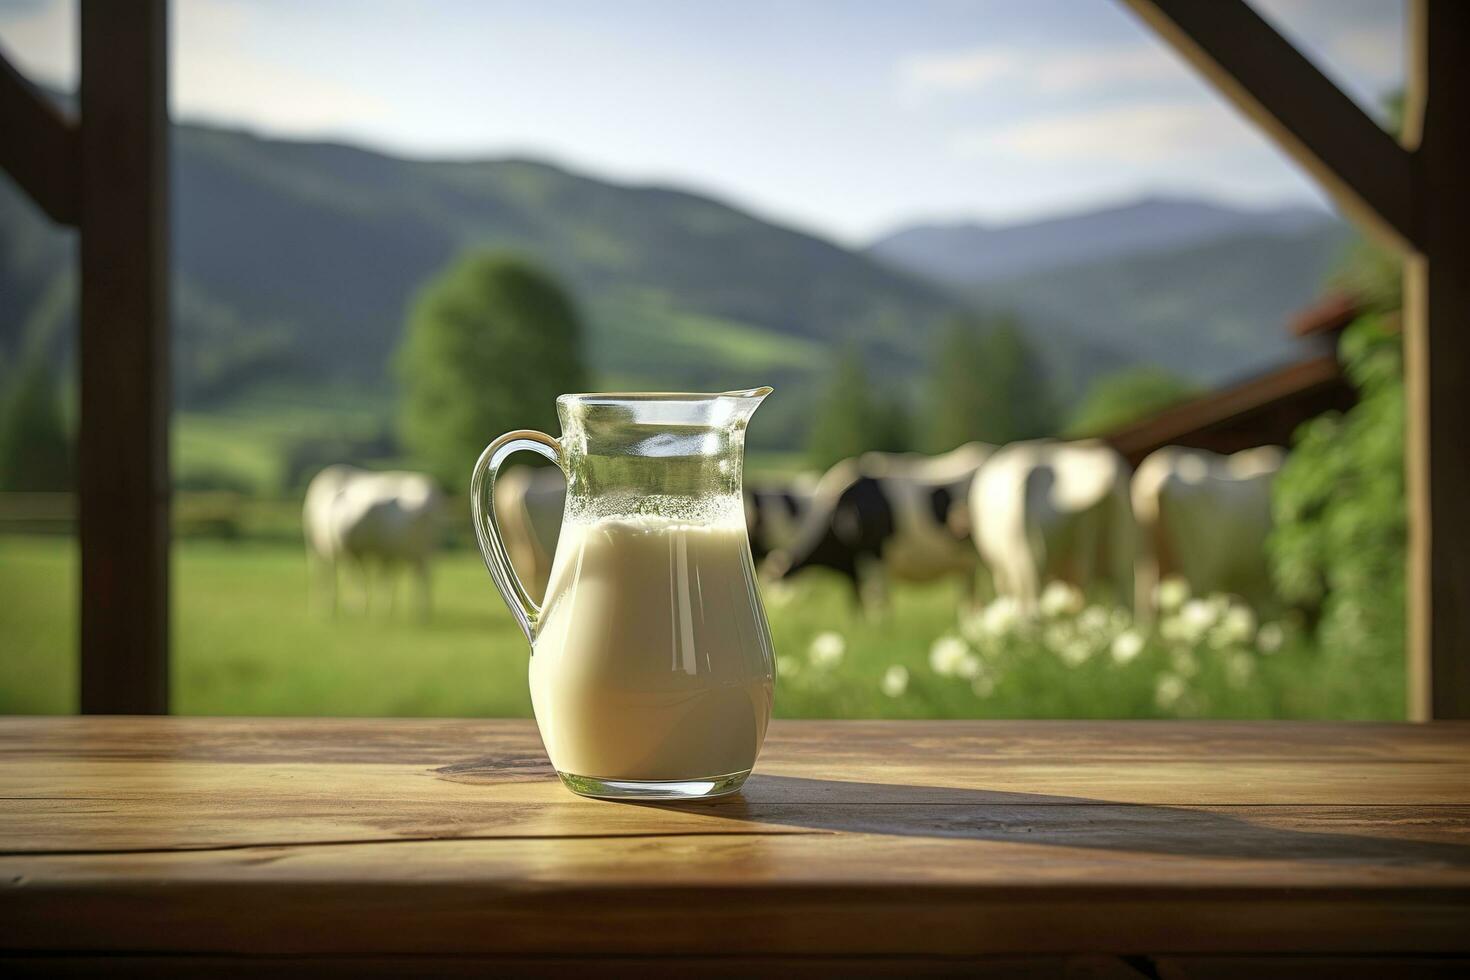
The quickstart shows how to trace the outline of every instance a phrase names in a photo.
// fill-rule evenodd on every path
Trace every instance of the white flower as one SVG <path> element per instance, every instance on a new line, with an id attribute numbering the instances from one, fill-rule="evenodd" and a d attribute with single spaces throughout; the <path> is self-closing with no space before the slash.
<path id="1" fill-rule="evenodd" d="M 1070 584 L 1062 581 L 1053 581 L 1047 584 L 1040 597 L 1039 608 L 1045 617 L 1055 617 L 1063 615 L 1074 615 L 1081 611 L 1084 603 L 1084 597 L 1078 589 Z"/>
<path id="2" fill-rule="evenodd" d="M 1085 639 L 1077 638 L 1062 645 L 1057 651 L 1058 655 L 1067 666 L 1072 667 L 1079 666 L 1090 658 L 1093 652 L 1092 646 Z"/>
<path id="3" fill-rule="evenodd" d="M 1269 655 L 1275 653 L 1281 649 L 1284 641 L 1284 631 L 1278 623 L 1267 623 L 1261 627 L 1257 635 L 1257 646 L 1261 653 Z"/>
<path id="4" fill-rule="evenodd" d="M 1239 604 L 1231 604 L 1220 621 L 1217 631 L 1227 645 L 1249 644 L 1256 632 L 1256 618 L 1254 613 L 1249 607 Z"/>
<path id="5" fill-rule="evenodd" d="M 955 674 L 963 679 L 972 680 L 980 676 L 984 671 L 984 665 L 978 656 L 972 653 L 968 653 L 957 663 Z"/>
<path id="6" fill-rule="evenodd" d="M 1077 621 L 1078 629 L 1085 633 L 1101 634 L 1107 631 L 1110 620 L 1109 611 L 1100 606 L 1092 605 L 1083 610 Z"/>
<path id="7" fill-rule="evenodd" d="M 1185 679 L 1174 674 L 1164 673 L 1157 678 L 1155 689 L 1155 703 L 1162 709 L 1166 710 L 1175 706 L 1183 697 L 1188 689 Z"/>
<path id="8" fill-rule="evenodd" d="M 957 676 L 962 668 L 963 662 L 972 656 L 966 643 L 957 636 L 945 635 L 936 640 L 930 649 L 929 662 L 931 669 L 940 676 Z"/>
<path id="9" fill-rule="evenodd" d="M 793 657 L 785 656 L 778 656 L 776 662 L 778 676 L 789 678 L 794 678 L 800 675 L 802 671 L 801 661 Z"/>
<path id="10" fill-rule="evenodd" d="M 1154 589 L 1154 603 L 1161 611 L 1171 612 L 1183 605 L 1190 595 L 1188 583 L 1182 578 L 1177 576 L 1171 576 L 1162 580 Z"/>
<path id="11" fill-rule="evenodd" d="M 1189 642 L 1198 642 L 1218 621 L 1220 611 L 1215 603 L 1202 599 L 1191 599 L 1184 603 L 1179 612 L 1178 620 L 1181 637 Z"/>
<path id="12" fill-rule="evenodd" d="M 883 694 L 891 698 L 901 697 L 906 691 L 909 681 L 909 671 L 902 665 L 892 665 L 885 672 L 880 683 L 880 688 Z"/>
<path id="13" fill-rule="evenodd" d="M 763 581 L 760 585 L 760 590 L 762 601 L 767 607 L 776 608 L 783 608 L 791 602 L 795 595 L 795 588 L 789 581 Z"/>
<path id="14" fill-rule="evenodd" d="M 1187 678 L 1195 676 L 1200 671 L 1200 663 L 1194 652 L 1188 648 L 1181 648 L 1173 651 L 1171 657 L 1171 664 L 1175 672 Z"/>
<path id="15" fill-rule="evenodd" d="M 1250 682 L 1253 676 L 1255 668 L 1255 661 L 1250 653 L 1243 651 L 1235 651 L 1228 656 L 1225 662 L 1225 671 L 1227 682 L 1233 687 L 1239 689 L 1245 688 Z"/>
<path id="16" fill-rule="evenodd" d="M 984 609 L 971 614 L 961 616 L 959 621 L 958 630 L 961 636 L 973 644 L 979 644 L 985 641 L 989 636 L 989 631 L 986 626 Z"/>
<path id="17" fill-rule="evenodd" d="M 1128 629 L 1118 634 L 1111 646 L 1111 656 L 1115 663 L 1125 664 L 1136 658 L 1143 650 L 1145 643 L 1143 636 L 1135 630 Z"/>
<path id="18" fill-rule="evenodd" d="M 1058 653 L 1073 640 L 1074 633 L 1070 623 L 1064 622 L 1059 622 L 1048 626 L 1042 631 L 1042 639 L 1045 646 L 1055 653 Z"/>
<path id="19" fill-rule="evenodd" d="M 971 684 L 972 692 L 979 698 L 987 698 L 994 692 L 995 686 L 995 681 L 993 677 L 988 674 L 984 674 L 974 679 Z"/>
<path id="20" fill-rule="evenodd" d="M 808 651 L 808 658 L 814 668 L 827 669 L 838 666 L 843 660 L 846 650 L 846 641 L 841 634 L 831 631 L 819 633 L 812 641 Z"/>
<path id="21" fill-rule="evenodd" d="M 1019 604 L 1011 597 L 998 597 L 986 607 L 980 618 L 984 631 L 992 636 L 1003 636 L 1011 632 L 1021 621 L 1021 612 Z"/>

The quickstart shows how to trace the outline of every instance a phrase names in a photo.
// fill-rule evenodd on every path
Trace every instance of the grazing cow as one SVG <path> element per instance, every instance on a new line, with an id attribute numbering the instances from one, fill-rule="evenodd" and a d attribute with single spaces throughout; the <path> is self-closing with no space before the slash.
<path id="1" fill-rule="evenodd" d="M 558 468 L 515 466 L 498 475 L 494 490 L 495 516 L 511 563 L 527 592 L 538 603 L 543 600 L 558 539 L 566 491 L 566 479 Z"/>
<path id="2" fill-rule="evenodd" d="M 976 556 L 969 542 L 965 503 L 973 477 L 994 447 L 975 442 L 938 457 L 915 454 L 870 453 L 837 464 L 820 479 L 796 541 L 770 555 L 764 570 L 779 581 L 811 567 L 825 567 L 848 578 L 860 602 L 882 601 L 888 578 L 921 583 L 949 576 L 959 577 L 973 596 Z"/>
<path id="3" fill-rule="evenodd" d="M 1097 440 L 1070 442 L 1039 440 L 1010 444 L 996 451 L 981 468 L 971 488 L 969 499 L 974 547 L 991 573 L 998 593 L 1015 599 L 1024 611 L 1034 611 L 1042 589 L 1050 580 L 1065 581 L 1084 591 L 1097 586 L 1114 593 L 1119 602 L 1131 606 L 1135 531 L 1128 497 L 1129 477 L 1127 462 L 1111 448 Z"/>
<path id="4" fill-rule="evenodd" d="M 1175 575 L 1185 578 L 1194 594 L 1221 592 L 1237 595 L 1254 604 L 1271 602 L 1273 594 L 1265 546 L 1271 527 L 1271 486 L 1286 456 L 1278 447 L 1259 447 L 1226 456 L 1207 451 L 1180 447 L 1166 447 L 1151 454 L 1140 465 L 1132 481 L 1132 504 L 1139 525 L 1141 549 L 1137 567 L 1136 592 L 1140 615 L 1151 616 L 1156 586 L 1164 577 Z"/>
<path id="5" fill-rule="evenodd" d="M 809 509 L 818 481 L 812 474 L 801 474 L 787 485 L 765 484 L 745 489 L 745 513 L 752 555 L 758 563 L 772 552 L 793 542 L 798 534 L 802 520 Z"/>
<path id="6" fill-rule="evenodd" d="M 345 561 L 357 570 L 363 584 L 363 610 L 367 611 L 371 603 L 373 575 L 375 571 L 388 582 L 389 609 L 394 605 L 395 574 L 402 566 L 410 567 L 419 583 L 421 613 L 426 619 L 430 608 L 429 560 L 436 545 L 443 500 L 430 477 L 410 472 L 370 472 L 339 464 L 323 470 L 308 484 L 303 509 L 303 526 L 309 565 L 316 565 L 315 576 L 323 584 L 334 612 L 338 609 L 339 567 Z"/>
<path id="7" fill-rule="evenodd" d="M 559 535 L 566 487 L 561 471 L 553 467 L 513 467 L 498 477 L 494 495 L 497 521 L 512 564 L 531 598 L 541 602 L 547 585 Z M 802 475 L 786 486 L 768 484 L 745 491 L 745 511 L 753 556 L 758 561 L 775 548 L 790 542 L 809 504 L 816 480 Z"/>

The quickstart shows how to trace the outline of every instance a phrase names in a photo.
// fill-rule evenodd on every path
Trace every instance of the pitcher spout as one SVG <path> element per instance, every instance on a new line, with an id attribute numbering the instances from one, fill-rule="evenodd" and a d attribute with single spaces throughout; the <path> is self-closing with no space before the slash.
<path id="1" fill-rule="evenodd" d="M 721 393 L 717 397 L 724 404 L 726 416 L 725 423 L 733 428 L 743 429 L 765 398 L 773 392 L 773 388 L 768 385 L 755 388 Z"/>

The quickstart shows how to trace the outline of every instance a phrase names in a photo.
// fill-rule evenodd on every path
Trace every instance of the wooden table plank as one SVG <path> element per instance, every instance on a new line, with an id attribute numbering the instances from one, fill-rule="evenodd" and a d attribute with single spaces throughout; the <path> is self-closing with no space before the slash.
<path id="1" fill-rule="evenodd" d="M 525 722 L 0 718 L 0 950 L 182 952 L 226 954 L 709 955 L 731 951 L 767 956 L 1302 952 L 1449 953 L 1470 949 L 1470 723 L 1420 726 L 1266 723 L 778 723 L 743 795 L 706 804 L 634 805 L 577 799 L 556 784 L 532 726 Z"/>

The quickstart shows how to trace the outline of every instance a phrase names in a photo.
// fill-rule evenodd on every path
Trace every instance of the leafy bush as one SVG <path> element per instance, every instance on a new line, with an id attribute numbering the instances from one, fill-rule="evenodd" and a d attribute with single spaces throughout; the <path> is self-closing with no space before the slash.
<path id="1" fill-rule="evenodd" d="M 1346 413 L 1330 413 L 1312 420 L 1298 430 L 1293 451 L 1275 484 L 1273 506 L 1276 528 L 1268 546 L 1280 595 L 1320 616 L 1316 633 L 1323 649 L 1344 657 L 1385 659 L 1401 666 L 1405 631 L 1405 571 L 1407 536 L 1404 446 L 1405 408 L 1401 338 L 1386 328 L 1384 317 L 1370 314 L 1354 323 L 1343 333 L 1339 351 L 1347 373 L 1360 395 L 1360 402 Z"/>

